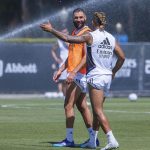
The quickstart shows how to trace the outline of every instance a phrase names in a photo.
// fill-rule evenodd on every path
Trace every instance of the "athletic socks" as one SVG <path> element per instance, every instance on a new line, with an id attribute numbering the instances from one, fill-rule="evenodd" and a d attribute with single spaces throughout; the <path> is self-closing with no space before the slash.
<path id="1" fill-rule="evenodd" d="M 89 135 L 90 139 L 90 143 L 94 143 L 92 144 L 96 145 L 96 140 L 98 135 L 98 131 L 94 131 L 92 128 L 92 127 L 88 128 L 87 128 Z M 73 128 L 66 128 L 66 137 L 68 141 L 72 142 L 73 140 Z M 109 134 L 110 134 L 110 133 L 109 132 Z"/>
<path id="2" fill-rule="evenodd" d="M 88 128 L 87 128 L 89 135 L 90 138 L 93 134 L 93 130 L 92 127 Z"/>
<path id="3" fill-rule="evenodd" d="M 66 137 L 68 141 L 72 142 L 73 140 L 73 128 L 67 128 L 66 131 Z"/>
<path id="4" fill-rule="evenodd" d="M 96 145 L 96 140 L 98 136 L 98 131 L 94 131 L 93 129 L 94 138 L 93 136 L 94 140 L 94 144 Z"/>
<path id="5" fill-rule="evenodd" d="M 93 143 L 93 144 L 96 148 L 96 140 L 98 135 L 98 131 L 94 131 L 92 128 L 92 134 L 90 134 L 90 141 L 88 142 Z"/>
<path id="6" fill-rule="evenodd" d="M 108 143 L 116 143 L 117 141 L 114 136 L 112 132 L 113 131 L 110 131 L 106 134 Z"/>

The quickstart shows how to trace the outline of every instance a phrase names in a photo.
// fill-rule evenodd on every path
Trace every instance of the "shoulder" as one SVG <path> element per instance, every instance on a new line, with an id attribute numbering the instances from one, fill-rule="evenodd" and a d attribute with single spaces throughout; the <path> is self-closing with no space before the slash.
<path id="1" fill-rule="evenodd" d="M 110 33 L 106 31 L 105 31 L 107 35 L 113 39 L 115 39 L 115 37 Z"/>
<path id="2" fill-rule="evenodd" d="M 81 31 L 81 32 L 86 33 L 88 33 L 92 31 L 88 26 L 85 26 Z"/>
<path id="3" fill-rule="evenodd" d="M 90 31 L 89 33 L 93 36 L 100 34 L 98 32 L 98 30 L 94 30 L 96 31 Z"/>
<path id="4" fill-rule="evenodd" d="M 85 30 L 89 31 L 93 31 L 89 28 L 91 27 L 85 26 Z"/>

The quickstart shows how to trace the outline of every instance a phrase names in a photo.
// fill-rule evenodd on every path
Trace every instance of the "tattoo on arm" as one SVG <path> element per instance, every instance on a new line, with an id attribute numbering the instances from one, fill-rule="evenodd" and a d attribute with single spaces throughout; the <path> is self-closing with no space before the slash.
<path id="1" fill-rule="evenodd" d="M 67 42 L 72 43 L 81 43 L 85 42 L 88 43 L 88 42 L 91 37 L 92 36 L 88 33 L 81 36 L 73 36 L 67 35 L 54 29 L 53 30 L 52 28 L 51 33 L 60 39 Z"/>
<path id="2" fill-rule="evenodd" d="M 67 36 L 66 38 L 67 35 L 54 29 L 53 30 L 52 28 L 51 33 L 60 39 L 67 42 Z"/>

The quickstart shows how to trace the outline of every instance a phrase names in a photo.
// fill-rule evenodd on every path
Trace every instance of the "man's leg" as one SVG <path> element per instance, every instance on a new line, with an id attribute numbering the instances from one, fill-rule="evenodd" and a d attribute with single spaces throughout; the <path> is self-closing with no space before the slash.
<path id="1" fill-rule="evenodd" d="M 80 95 L 80 91 L 81 92 L 79 88 L 78 88 L 74 82 L 71 82 L 73 83 L 67 85 L 67 89 L 66 93 L 65 104 L 64 104 L 66 119 L 66 127 L 69 128 L 73 128 L 75 116 L 74 111 L 74 104 L 75 104 L 77 100 Z"/>
<path id="2" fill-rule="evenodd" d="M 90 148 L 94 148 L 98 146 L 99 146 L 99 141 L 97 138 L 96 145 L 95 147 L 93 144 L 94 143 L 89 143 L 89 141 L 93 136 L 92 120 L 92 116 L 89 108 L 87 104 L 86 93 L 81 93 L 76 103 L 76 105 L 82 116 L 85 124 L 87 128 L 89 135 L 89 139 L 83 143 L 81 145 L 82 148 L 87 148 L 85 147 Z"/>
<path id="3" fill-rule="evenodd" d="M 66 94 L 66 84 L 67 84 L 65 80 L 63 80 L 62 83 L 62 90 L 64 98 L 65 98 Z"/>
<path id="4" fill-rule="evenodd" d="M 103 105 L 104 99 L 103 90 L 98 90 L 94 88 L 91 86 L 89 86 L 89 94 L 91 101 L 93 112 L 93 129 L 98 131 L 99 129 L 99 125 L 100 125 L 104 132 L 105 133 L 109 132 L 111 130 L 108 120 L 103 111 Z"/>
<path id="5" fill-rule="evenodd" d="M 66 82 L 64 80 L 60 80 L 58 84 L 58 96 L 61 98 L 65 99 L 66 91 Z"/>
<path id="6" fill-rule="evenodd" d="M 113 135 L 111 128 L 109 124 L 109 122 L 103 111 L 103 105 L 105 98 L 104 99 L 104 94 L 103 90 L 98 90 L 94 88 L 91 86 L 89 86 L 89 94 L 91 101 L 93 112 L 93 129 L 95 132 L 95 140 L 99 129 L 99 124 L 106 135 L 108 141 L 108 145 L 103 149 L 101 150 L 108 150 L 113 148 L 117 148 L 119 145 L 114 136 Z"/>
<path id="7" fill-rule="evenodd" d="M 69 84 L 67 84 L 66 94 L 64 106 L 66 119 L 66 139 L 62 141 L 55 144 L 53 144 L 53 146 L 62 147 L 74 146 L 73 133 L 73 127 L 75 118 L 74 109 L 74 105 L 76 102 L 80 94 L 80 88 L 79 90 L 74 82 L 73 82 Z"/>
<path id="8" fill-rule="evenodd" d="M 58 92 L 61 93 L 62 91 L 62 83 L 60 81 L 58 84 Z"/>
<path id="9" fill-rule="evenodd" d="M 82 116 L 85 124 L 87 128 L 91 128 L 92 126 L 92 116 L 89 108 L 86 102 L 86 93 L 81 93 L 77 101 L 76 100 L 76 105 Z"/>

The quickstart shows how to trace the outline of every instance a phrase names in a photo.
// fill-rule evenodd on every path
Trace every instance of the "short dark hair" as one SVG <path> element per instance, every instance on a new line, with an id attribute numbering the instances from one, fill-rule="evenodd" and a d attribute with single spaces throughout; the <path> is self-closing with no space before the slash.
<path id="1" fill-rule="evenodd" d="M 73 12 L 73 16 L 74 14 L 74 13 L 78 12 L 82 12 L 86 15 L 84 10 L 81 8 L 76 8 Z"/>

